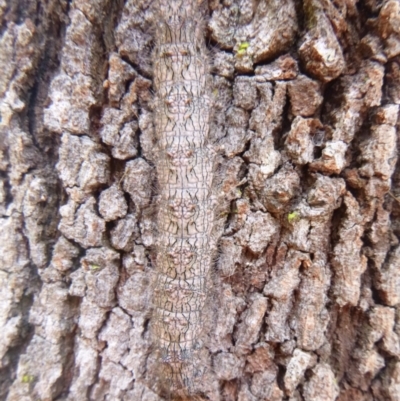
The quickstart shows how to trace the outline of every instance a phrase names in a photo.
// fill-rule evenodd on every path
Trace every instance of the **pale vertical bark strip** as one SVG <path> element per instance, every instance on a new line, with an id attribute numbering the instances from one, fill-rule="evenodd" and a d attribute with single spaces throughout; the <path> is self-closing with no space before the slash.
<path id="1" fill-rule="evenodd" d="M 165 383 L 173 393 L 189 391 L 194 377 L 200 375 L 193 360 L 193 354 L 197 347 L 203 324 L 202 312 L 205 302 L 207 284 L 214 246 L 211 237 L 213 222 L 212 189 L 213 171 L 213 151 L 207 144 L 209 129 L 209 99 L 207 93 L 207 60 L 199 16 L 195 2 L 177 0 L 160 4 L 156 33 L 156 46 L 154 54 L 155 123 L 159 155 L 157 163 L 157 171 L 160 190 L 160 204 L 158 214 L 157 280 L 153 299 L 155 308 L 153 323 L 154 333 L 164 368 Z"/>

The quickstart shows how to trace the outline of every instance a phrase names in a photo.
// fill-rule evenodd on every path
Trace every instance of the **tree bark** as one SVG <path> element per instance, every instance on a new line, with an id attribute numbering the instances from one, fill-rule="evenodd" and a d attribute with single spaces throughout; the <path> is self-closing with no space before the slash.
<path id="1" fill-rule="evenodd" d="M 374 0 L 211 0 L 202 6 L 212 82 L 213 115 L 209 134 L 217 153 L 218 222 L 215 231 L 219 249 L 208 294 L 202 354 L 205 371 L 197 393 L 201 399 L 251 401 L 347 401 L 400 401 L 400 170 L 397 155 L 400 90 L 400 0 Z M 152 383 L 157 368 L 151 335 L 151 304 L 156 255 L 158 185 L 154 168 L 159 156 L 155 150 L 152 53 L 154 45 L 155 3 L 150 0 L 47 0 L 0 1 L 0 115 L 0 399 L 10 401 L 161 400 Z"/>

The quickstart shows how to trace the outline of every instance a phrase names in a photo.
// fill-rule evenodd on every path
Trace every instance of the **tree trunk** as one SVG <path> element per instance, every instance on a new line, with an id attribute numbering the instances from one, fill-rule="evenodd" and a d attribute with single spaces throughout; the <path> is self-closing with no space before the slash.
<path id="1" fill-rule="evenodd" d="M 400 0 L 211 0 L 202 6 L 212 80 L 213 113 L 210 134 L 217 156 L 218 222 L 215 229 L 219 250 L 205 312 L 206 335 L 202 339 L 205 370 L 197 397 L 211 400 L 400 401 L 400 168 L 397 159 L 398 106 L 400 102 Z M 0 1 L 0 98 L 0 225 L 0 399 L 9 401 L 162 400 L 153 385 L 157 369 L 151 332 L 151 304 L 156 255 L 157 161 L 153 123 L 152 51 L 155 28 L 155 3 L 150 0 L 47 0 Z"/>

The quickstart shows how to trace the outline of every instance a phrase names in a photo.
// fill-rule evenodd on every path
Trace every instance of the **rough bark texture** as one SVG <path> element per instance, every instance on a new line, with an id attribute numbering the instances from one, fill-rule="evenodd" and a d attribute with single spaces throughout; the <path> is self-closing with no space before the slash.
<path id="1" fill-rule="evenodd" d="M 217 151 L 219 218 L 224 220 L 209 295 L 209 330 L 204 342 L 205 373 L 199 393 L 210 400 L 267 401 L 400 401 L 400 164 L 397 160 L 398 112 L 400 101 L 400 0 L 211 0 L 202 6 L 213 82 L 210 92 L 214 105 L 209 137 Z M 72 0 L 1 0 L 0 5 L 0 226 L 0 400 L 13 401 L 160 400 L 149 380 L 156 368 L 149 327 L 152 283 L 156 263 L 155 230 L 158 188 L 154 169 L 160 156 L 155 149 L 152 51 L 154 46 L 155 5 L 151 0 Z"/>

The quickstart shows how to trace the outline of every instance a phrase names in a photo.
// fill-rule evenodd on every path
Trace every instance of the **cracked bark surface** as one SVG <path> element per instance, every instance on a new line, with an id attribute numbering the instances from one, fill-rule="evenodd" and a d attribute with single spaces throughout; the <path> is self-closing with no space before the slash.
<path id="1" fill-rule="evenodd" d="M 297 1 L 211 0 L 203 2 L 204 32 L 209 48 L 213 106 L 210 136 L 216 150 L 219 214 L 223 221 L 209 294 L 209 331 L 204 341 L 204 359 L 207 365 L 201 388 L 202 399 L 231 401 L 400 400 L 400 165 L 397 158 L 400 93 L 400 2 L 396 0 L 309 0 Z M 152 287 L 156 257 L 156 166 L 152 54 L 156 11 L 151 0 L 0 1 L 0 324 L 0 401 L 161 400 L 148 383 L 157 362 L 152 355 L 149 325 Z"/>

